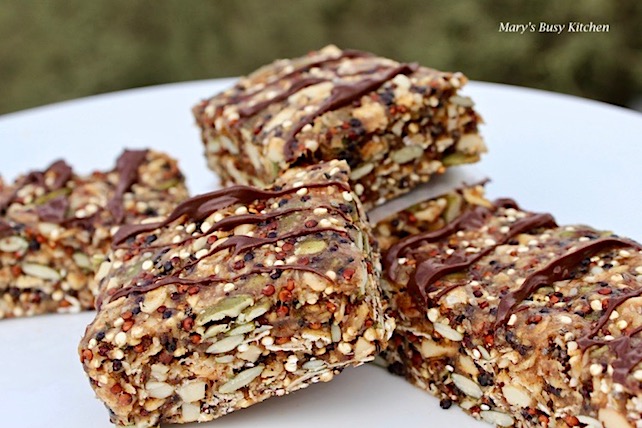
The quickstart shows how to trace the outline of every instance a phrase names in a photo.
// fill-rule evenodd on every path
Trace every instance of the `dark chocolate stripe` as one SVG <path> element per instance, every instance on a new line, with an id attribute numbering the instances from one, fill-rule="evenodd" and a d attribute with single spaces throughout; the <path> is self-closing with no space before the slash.
<path id="1" fill-rule="evenodd" d="M 147 150 L 125 150 L 118 159 L 116 165 L 116 170 L 118 174 L 118 182 L 114 194 L 107 204 L 106 208 L 110 211 L 114 219 L 115 223 L 119 224 L 124 221 L 125 215 L 123 204 L 123 196 L 138 179 L 138 168 L 142 165 L 148 152 Z"/>
<path id="2" fill-rule="evenodd" d="M 34 171 L 30 172 L 20 179 L 12 186 L 14 190 L 3 194 L 0 198 L 0 212 L 6 210 L 15 200 L 18 191 L 23 187 L 29 184 L 32 184 L 43 187 L 49 192 L 62 189 L 73 176 L 73 169 L 63 160 L 57 160 L 50 165 L 45 171 Z M 54 179 L 50 186 L 46 186 L 45 177 L 49 174 L 54 174 Z"/>
<path id="3" fill-rule="evenodd" d="M 346 221 L 351 221 L 350 217 L 348 216 L 339 209 L 326 205 L 318 205 L 313 207 L 301 207 L 275 211 L 269 214 L 253 214 L 233 215 L 225 218 L 211 225 L 209 229 L 201 234 L 195 236 L 193 235 L 177 242 L 172 242 L 172 245 L 181 245 L 193 240 L 206 236 L 208 236 L 217 231 L 228 231 L 240 225 L 249 224 L 255 224 L 300 212 L 309 211 L 319 208 L 326 208 L 329 212 L 333 212 L 339 215 Z M 159 244 L 155 245 L 149 245 L 145 246 L 145 250 L 157 248 L 162 248 L 167 246 L 167 244 Z M 130 246 L 122 244 L 116 248 L 128 248 Z"/>
<path id="4" fill-rule="evenodd" d="M 492 245 L 479 252 L 468 256 L 460 252 L 456 252 L 441 263 L 429 259 L 421 261 L 411 276 L 408 283 L 408 290 L 414 296 L 418 298 L 421 304 L 426 305 L 428 298 L 428 294 L 437 290 L 435 282 L 444 276 L 453 273 L 464 270 L 468 270 L 474 264 L 492 252 L 499 246 L 504 245 L 516 236 L 534 229 L 545 227 L 556 227 L 553 217 L 549 214 L 533 214 L 514 222 L 509 231 Z"/>
<path id="5" fill-rule="evenodd" d="M 262 88 L 240 96 L 232 97 L 231 102 L 238 103 L 249 100 L 258 94 L 268 89 L 273 87 L 279 82 L 296 76 L 299 74 L 304 73 L 313 68 L 336 62 L 345 59 L 368 57 L 374 56 L 373 54 L 357 50 L 352 50 L 348 49 L 342 51 L 340 55 L 323 57 L 320 59 L 308 62 L 294 69 L 286 74 L 279 76 L 268 82 Z"/>
<path id="6" fill-rule="evenodd" d="M 581 246 L 553 260 L 544 267 L 532 273 L 527 277 L 522 285 L 516 290 L 511 292 L 502 298 L 497 310 L 496 327 L 506 322 L 511 314 L 516 305 L 528 298 L 534 291 L 543 286 L 569 278 L 572 272 L 583 260 L 601 252 L 605 250 L 623 247 L 631 247 L 642 251 L 642 246 L 633 241 L 616 237 L 605 237 L 596 239 Z"/>
<path id="7" fill-rule="evenodd" d="M 295 82 L 286 90 L 269 99 L 247 106 L 240 108 L 238 111 L 240 119 L 251 117 L 263 110 L 272 104 L 277 103 L 286 99 L 292 95 L 307 87 L 327 81 L 327 79 L 319 78 L 306 78 Z M 242 120 L 238 120 L 237 126 L 243 122 Z"/>
<path id="8" fill-rule="evenodd" d="M 582 337 L 577 341 L 583 351 L 592 346 L 607 346 L 610 351 L 614 353 L 616 357 L 611 364 L 613 368 L 613 381 L 629 387 L 634 390 L 640 391 L 640 384 L 637 380 L 633 383 L 628 381 L 628 376 L 631 370 L 642 361 L 642 340 L 638 340 L 637 344 L 633 344 L 633 337 L 642 331 L 642 325 L 634 329 L 623 334 L 623 335 L 612 340 L 597 339 L 586 337 Z"/>
<path id="9" fill-rule="evenodd" d="M 305 265 L 279 265 L 281 266 L 263 267 L 255 267 L 250 271 L 231 278 L 224 278 L 213 276 L 197 279 L 190 279 L 174 277 L 166 277 L 153 283 L 125 288 L 119 290 L 109 297 L 110 301 L 133 294 L 143 294 L 166 285 L 176 284 L 181 285 L 209 285 L 214 283 L 229 282 L 234 282 L 249 276 L 262 273 L 269 273 L 274 271 L 291 270 L 305 271 L 317 274 L 331 283 L 333 282 L 326 274 L 312 267 Z M 102 301 L 96 302 L 98 311 L 102 305 Z"/>
<path id="10" fill-rule="evenodd" d="M 246 205 L 257 200 L 264 200 L 296 192 L 302 188 L 313 188 L 337 186 L 347 191 L 351 190 L 346 183 L 332 181 L 325 183 L 311 183 L 303 186 L 284 189 L 279 191 L 258 189 L 253 187 L 240 185 L 234 186 L 197 196 L 189 199 L 178 205 L 170 215 L 160 222 L 140 224 L 127 224 L 120 227 L 114 237 L 112 246 L 117 246 L 129 238 L 144 232 L 148 232 L 163 227 L 184 216 L 190 221 L 200 221 L 217 211 L 235 204 L 242 204 Z"/>
<path id="11" fill-rule="evenodd" d="M 168 280 L 170 284 L 172 279 L 178 278 L 181 273 L 198 264 L 203 259 L 211 256 L 217 253 L 228 249 L 232 250 L 230 257 L 231 258 L 243 252 L 268 244 L 274 243 L 278 241 L 325 232 L 346 233 L 346 231 L 332 228 L 310 228 L 308 229 L 302 229 L 298 230 L 271 238 L 261 238 L 242 235 L 234 235 L 227 238 L 221 244 L 214 247 L 206 254 L 202 257 L 184 265 L 170 276 L 162 278 L 152 283 L 154 285 L 156 282 Z M 137 288 L 135 287 L 129 287 L 126 289 Z M 112 296 L 110 301 L 116 298 Z"/>
<path id="12" fill-rule="evenodd" d="M 283 138 L 286 142 L 285 147 L 285 157 L 288 162 L 294 161 L 295 154 L 298 142 L 295 137 L 306 125 L 312 123 L 314 119 L 326 113 L 343 107 L 358 99 L 362 96 L 376 90 L 385 83 L 400 74 L 410 74 L 417 70 L 417 64 L 402 64 L 397 67 L 391 68 L 377 77 L 365 79 L 352 83 L 336 85 L 332 90 L 331 95 L 313 112 L 301 118 L 288 132 Z"/>
<path id="13" fill-rule="evenodd" d="M 69 207 L 69 199 L 65 194 L 52 199 L 46 203 L 35 208 L 40 219 L 47 222 L 56 223 L 62 223 L 65 219 L 67 211 Z"/>

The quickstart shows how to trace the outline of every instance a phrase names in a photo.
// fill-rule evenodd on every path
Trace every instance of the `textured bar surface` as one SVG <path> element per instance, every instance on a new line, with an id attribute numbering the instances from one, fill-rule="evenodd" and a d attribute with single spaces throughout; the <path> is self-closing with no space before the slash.
<path id="1" fill-rule="evenodd" d="M 243 78 L 232 88 L 197 105 L 193 112 L 201 129 L 208 165 L 221 176 L 224 183 L 263 185 L 272 181 L 279 173 L 293 165 L 310 164 L 322 160 L 345 159 L 351 168 L 351 185 L 367 209 L 406 192 L 452 165 L 475 162 L 486 149 L 478 131 L 479 118 L 469 98 L 458 95 L 458 91 L 468 80 L 460 73 L 447 73 L 411 64 L 403 64 L 366 53 L 329 46 L 300 58 L 276 61 Z"/>
<path id="2" fill-rule="evenodd" d="M 96 172 L 84 177 L 76 175 L 64 161 L 57 161 L 43 171 L 34 171 L 17 179 L 13 185 L 0 185 L 0 319 L 56 312 L 74 312 L 93 308 L 96 290 L 93 281 L 94 267 L 101 262 L 109 248 L 113 231 L 121 224 L 140 221 L 151 217 L 166 215 L 181 201 L 187 198 L 187 191 L 175 160 L 156 151 L 124 151 L 112 171 Z"/>
<path id="3" fill-rule="evenodd" d="M 445 194 L 413 205 L 378 221 L 373 228 L 373 233 L 378 243 L 380 251 L 384 252 L 403 238 L 421 233 L 440 229 L 466 211 L 477 205 L 488 207 L 493 206 L 484 196 L 484 188 L 481 184 L 455 189 Z"/>
<path id="4" fill-rule="evenodd" d="M 550 215 L 520 211 L 513 202 L 504 200 L 491 209 L 479 206 L 470 209 L 443 228 L 407 237 L 392 246 L 384 257 L 387 280 L 383 281 L 384 295 L 390 302 L 390 313 L 396 318 L 397 328 L 386 352 L 390 371 L 405 376 L 413 383 L 439 397 L 443 408 L 458 404 L 475 417 L 500 426 L 533 427 L 590 427 L 621 428 L 641 426 L 642 344 L 642 254 L 639 243 L 585 226 L 558 227 Z"/>
<path id="5" fill-rule="evenodd" d="M 274 396 L 280 396 L 320 381 L 329 381 L 344 368 L 370 361 L 386 344 L 394 324 L 384 318 L 379 287 L 380 262 L 361 205 L 348 186 L 349 167 L 341 160 L 304 168 L 292 168 L 267 191 L 240 185 L 192 198 L 179 206 L 164 222 L 122 227 L 113 241 L 116 248 L 97 274 L 100 285 L 99 311 L 94 322 L 89 326 L 79 348 L 82 363 L 99 398 L 109 407 L 112 421 L 119 425 L 154 426 L 159 423 L 207 421 Z"/>

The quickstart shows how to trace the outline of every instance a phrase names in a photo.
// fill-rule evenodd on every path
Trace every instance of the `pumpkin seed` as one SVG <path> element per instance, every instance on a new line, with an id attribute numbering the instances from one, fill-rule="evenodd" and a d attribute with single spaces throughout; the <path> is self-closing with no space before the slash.
<path id="1" fill-rule="evenodd" d="M 20 252 L 26 250 L 28 247 L 28 242 L 24 239 L 20 237 L 16 236 L 11 236 L 0 239 L 0 251 L 7 252 Z"/>
<path id="2" fill-rule="evenodd" d="M 216 354 L 228 352 L 234 349 L 244 341 L 245 335 L 235 335 L 226 337 L 214 343 L 207 348 L 206 352 L 212 354 Z"/>
<path id="3" fill-rule="evenodd" d="M 255 367 L 247 369 L 241 372 L 236 376 L 220 387 L 218 391 L 221 393 L 226 394 L 231 393 L 245 386 L 246 386 L 259 376 L 263 372 L 264 366 L 260 365 Z"/>
<path id="4" fill-rule="evenodd" d="M 229 297 L 222 300 L 216 304 L 205 309 L 197 316 L 196 321 L 198 325 L 203 325 L 213 321 L 223 320 L 226 317 L 236 318 L 240 314 L 242 310 L 254 304 L 254 301 L 252 297 L 248 295 L 236 295 L 238 296 Z"/>
<path id="5" fill-rule="evenodd" d="M 22 271 L 26 274 L 30 276 L 36 277 L 41 279 L 48 280 L 56 281 L 61 279 L 59 272 L 50 267 L 43 265 L 32 263 L 23 263 L 21 266 Z"/>

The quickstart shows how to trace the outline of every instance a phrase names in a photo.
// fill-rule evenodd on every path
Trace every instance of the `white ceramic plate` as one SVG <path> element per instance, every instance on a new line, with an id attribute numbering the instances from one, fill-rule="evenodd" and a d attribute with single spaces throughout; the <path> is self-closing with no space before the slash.
<path id="1" fill-rule="evenodd" d="M 560 223 L 582 222 L 642 240 L 642 223 L 639 219 L 642 208 L 642 115 L 632 111 L 568 96 L 501 85 L 473 82 L 463 91 L 474 98 L 487 123 L 483 129 L 490 151 L 478 168 L 494 180 L 488 187 L 489 197 L 511 196 L 527 209 L 553 212 Z M 206 169 L 199 137 L 189 109 L 199 100 L 230 86 L 232 79 L 194 82 L 138 89 L 62 103 L 0 117 L 0 172 L 7 181 L 21 172 L 44 167 L 56 158 L 64 157 L 80 172 L 111 167 L 122 148 L 151 147 L 168 152 L 179 159 L 193 194 L 208 191 L 218 185 L 213 175 Z M 0 321 L 0 417 L 5 427 L 59 427 L 63 428 L 110 427 L 106 410 L 95 398 L 78 361 L 76 347 L 85 326 L 94 318 L 92 313 Z M 266 428 L 311 427 L 436 427 L 453 426 L 469 428 L 488 426 L 470 418 L 454 407 L 447 411 L 440 410 L 437 400 L 374 365 L 347 370 L 330 383 L 316 385 L 287 397 L 274 399 L 202 426 L 229 427 L 248 427 L 260 424 Z"/>

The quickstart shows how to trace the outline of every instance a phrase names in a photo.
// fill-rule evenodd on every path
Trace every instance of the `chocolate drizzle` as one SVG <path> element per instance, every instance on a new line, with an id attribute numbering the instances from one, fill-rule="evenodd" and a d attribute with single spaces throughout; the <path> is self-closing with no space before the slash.
<path id="1" fill-rule="evenodd" d="M 72 169 L 64 160 L 58 160 L 53 163 L 44 171 L 34 171 L 30 172 L 23 177 L 13 186 L 15 190 L 3 194 L 0 198 L 0 212 L 4 212 L 15 200 L 19 189 L 27 185 L 31 184 L 42 187 L 48 192 L 54 191 L 63 188 L 72 177 L 73 173 Z M 53 180 L 50 185 L 47 185 L 46 178 L 49 175 L 53 175 Z"/>
<path id="2" fill-rule="evenodd" d="M 280 210 L 267 214 L 246 214 L 229 216 L 213 224 L 207 231 L 203 231 L 201 235 L 193 235 L 173 244 L 177 245 L 181 245 L 198 238 L 210 235 L 217 231 L 228 231 L 240 225 L 249 224 L 256 224 L 268 221 L 291 214 L 308 210 L 312 210 L 316 208 L 325 208 L 329 211 L 341 216 L 347 221 L 351 221 L 349 217 L 339 209 L 326 205 L 320 205 L 313 207 L 303 207 Z M 161 248 L 167 244 L 161 244 L 159 245 L 149 245 L 145 247 L 146 249 Z M 120 248 L 128 248 L 123 243 L 114 246 Z"/>
<path id="3" fill-rule="evenodd" d="M 67 211 L 69 207 L 69 201 L 65 194 L 54 198 L 42 205 L 36 207 L 36 211 L 40 219 L 47 222 L 56 223 L 63 223 L 65 219 Z"/>
<path id="4" fill-rule="evenodd" d="M 502 298 L 498 307 L 496 322 L 496 327 L 506 322 L 516 305 L 523 301 L 539 288 L 546 285 L 569 278 L 572 272 L 583 260 L 608 249 L 623 247 L 632 247 L 642 251 L 642 246 L 636 242 L 616 237 L 605 237 L 593 240 L 555 259 L 542 268 L 530 274 L 519 288 L 509 293 Z"/>
<path id="5" fill-rule="evenodd" d="M 302 186 L 276 190 L 263 190 L 247 186 L 234 186 L 194 197 L 178 205 L 172 213 L 162 221 L 154 223 L 122 226 L 114 237 L 112 246 L 116 247 L 129 238 L 139 234 L 167 226 L 182 217 L 187 222 L 200 222 L 213 213 L 235 204 L 245 205 L 258 200 L 265 200 L 294 193 L 303 188 L 317 188 L 335 186 L 349 192 L 349 186 L 344 182 L 329 181 L 325 183 L 310 183 Z M 257 237 L 241 235 L 233 235 L 216 245 L 216 241 L 208 253 L 198 259 L 190 261 L 169 276 L 159 277 L 145 284 L 123 287 L 109 297 L 110 301 L 132 294 L 144 293 L 169 284 L 191 284 L 220 282 L 225 280 L 217 277 L 210 277 L 199 280 L 188 280 L 178 276 L 183 272 L 196 266 L 200 260 L 224 250 L 231 250 L 231 258 L 243 252 L 280 241 L 318 233 L 329 232 L 345 235 L 346 231 L 327 227 L 304 227 L 279 236 Z M 260 223 L 283 215 L 309 210 L 308 206 L 277 211 L 269 214 L 245 214 L 226 217 L 210 226 L 201 236 L 205 236 L 216 231 L 229 230 L 239 225 Z M 331 281 L 324 273 L 308 266 L 298 266 L 282 265 L 269 267 L 259 266 L 236 278 L 256 273 L 270 272 L 287 268 L 311 271 Z M 346 214 L 331 207 L 327 211 L 334 211 L 346 219 Z M 102 303 L 102 299 L 99 299 L 98 308 Z M 188 242 L 189 238 L 181 242 Z"/>
<path id="6" fill-rule="evenodd" d="M 118 174 L 118 182 L 114 194 L 107 204 L 106 208 L 110 211 L 115 222 L 119 224 L 124 221 L 125 215 L 123 204 L 123 196 L 138 179 L 138 169 L 144 161 L 148 151 L 146 150 L 125 150 L 118 159 L 116 165 L 116 170 Z"/>
<path id="7" fill-rule="evenodd" d="M 396 273 L 398 269 L 398 259 L 406 254 L 413 253 L 417 262 L 416 268 L 410 276 L 407 286 L 410 293 L 422 307 L 426 306 L 429 300 L 429 294 L 437 290 L 436 281 L 446 275 L 468 269 L 499 246 L 507 243 L 514 237 L 533 229 L 544 227 L 555 227 L 556 223 L 550 214 L 532 214 L 515 222 L 505 234 L 493 244 L 476 253 L 469 254 L 458 250 L 443 261 L 439 261 L 433 258 L 428 258 L 423 254 L 414 254 L 423 244 L 440 241 L 460 230 L 475 230 L 481 228 L 498 207 L 513 208 L 517 206 L 513 200 L 503 199 L 495 202 L 493 210 L 479 205 L 464 213 L 443 228 L 435 231 L 409 237 L 402 240 L 390 248 L 384 258 L 384 262 L 388 276 L 392 281 L 396 281 Z M 445 293 L 438 293 L 437 298 L 441 297 Z"/>
<path id="8" fill-rule="evenodd" d="M 309 229 L 301 229 L 282 235 L 271 238 L 261 238 L 242 235 L 235 235 L 228 237 L 219 245 L 214 246 L 203 258 L 209 257 L 215 254 L 228 249 L 232 250 L 230 257 L 233 257 L 249 250 L 268 244 L 274 243 L 280 240 L 285 240 L 317 233 L 328 232 L 344 233 L 345 231 L 332 228 L 311 228 Z M 152 290 L 161 286 L 174 283 L 181 283 L 182 278 L 179 275 L 183 272 L 193 267 L 198 263 L 200 259 L 196 259 L 188 263 L 173 274 L 154 281 L 148 284 L 143 287 L 137 286 L 124 287 L 111 297 L 109 301 L 134 293 L 140 293 Z M 251 272 L 270 272 L 274 271 L 275 266 L 270 267 L 264 267 L 257 271 L 255 267 Z M 324 273 L 308 266 L 304 270 L 311 271 L 320 275 L 331 281 Z"/>
<path id="9" fill-rule="evenodd" d="M 313 85 L 327 81 L 327 79 L 319 78 L 305 78 L 295 82 L 286 90 L 273 97 L 249 106 L 241 107 L 238 111 L 240 118 L 237 124 L 237 126 L 243 123 L 243 119 L 253 116 L 266 108 L 272 104 L 282 101 L 300 90 Z"/>
<path id="10" fill-rule="evenodd" d="M 207 285 L 224 282 L 234 282 L 255 274 L 266 273 L 285 270 L 295 270 L 311 272 L 316 274 L 331 282 L 333 281 L 324 273 L 312 267 L 304 265 L 279 265 L 281 266 L 262 267 L 256 266 L 250 271 L 231 278 L 223 278 L 216 276 L 209 276 L 204 278 L 190 279 L 173 276 L 164 277 L 157 281 L 143 285 L 139 285 L 134 287 L 122 288 L 109 297 L 111 301 L 133 294 L 143 294 L 154 290 L 163 286 L 172 284 L 185 285 Z M 103 305 L 100 299 L 97 303 L 97 310 Z"/>
<path id="11" fill-rule="evenodd" d="M 235 204 L 248 204 L 256 200 L 272 198 L 294 193 L 302 188 L 315 188 L 333 186 L 337 186 L 347 191 L 351 190 L 348 185 L 340 182 L 331 181 L 326 183 L 311 183 L 305 186 L 283 189 L 278 191 L 272 190 L 263 190 L 248 186 L 239 185 L 226 188 L 191 198 L 178 205 L 170 215 L 160 222 L 140 224 L 128 224 L 121 226 L 113 238 L 113 247 L 121 244 L 128 238 L 166 226 L 185 215 L 191 221 L 197 222 L 203 220 L 214 212 Z"/>
<path id="12" fill-rule="evenodd" d="M 304 73 L 313 68 L 339 61 L 342 59 L 373 57 L 373 54 L 357 50 L 352 50 L 348 49 L 342 51 L 340 55 L 334 56 L 323 57 L 319 59 L 308 62 L 292 70 L 281 76 L 278 76 L 274 79 L 268 82 L 261 88 L 245 94 L 241 96 L 233 97 L 232 102 L 236 103 L 245 101 L 250 99 L 269 88 L 271 88 L 279 82 L 296 76 L 299 74 Z"/>
<path id="13" fill-rule="evenodd" d="M 495 333 L 507 323 L 510 315 L 519 310 L 518 305 L 528 299 L 537 289 L 561 281 L 572 279 L 579 266 L 586 260 L 604 251 L 622 248 L 631 248 L 642 252 L 642 245 L 634 241 L 614 236 L 596 238 L 569 251 L 528 275 L 520 287 L 502 297 L 498 306 L 494 326 Z M 581 334 L 576 340 L 583 353 L 593 346 L 606 346 L 615 358 L 609 363 L 613 368 L 613 380 L 633 390 L 640 391 L 640 382 L 629 379 L 629 372 L 642 361 L 642 338 L 633 338 L 642 332 L 642 326 L 622 331 L 623 335 L 610 339 L 596 337 L 609 321 L 612 314 L 618 307 L 628 300 L 642 295 L 642 287 L 626 273 L 625 279 L 633 288 L 612 290 L 613 296 L 609 299 L 598 320 Z M 408 288 L 422 308 L 429 303 L 429 292 L 439 291 L 434 297 L 435 302 L 452 290 L 467 283 L 465 280 L 447 285 L 439 284 L 438 279 L 446 274 L 467 269 L 498 246 L 509 241 L 511 237 L 540 227 L 556 227 L 552 218 L 546 214 L 533 214 L 514 223 L 510 230 L 498 243 L 470 256 L 456 251 L 444 263 L 431 259 L 421 259 L 422 254 L 416 255 L 417 265 L 408 282 Z M 423 243 L 438 242 L 471 225 L 482 223 L 490 211 L 486 212 L 481 208 L 477 208 L 462 215 L 442 229 L 402 240 L 390 249 L 384 260 L 389 278 L 394 281 L 397 279 L 398 259 L 413 251 L 419 251 Z M 513 200 L 499 200 L 496 204 L 501 203 L 504 207 L 519 209 Z"/>
<path id="14" fill-rule="evenodd" d="M 326 113 L 343 107 L 358 99 L 364 95 L 376 90 L 385 83 L 400 74 L 411 74 L 419 67 L 415 64 L 402 64 L 396 67 L 391 68 L 376 77 L 364 79 L 353 83 L 339 84 L 333 88 L 329 97 L 319 105 L 317 109 L 311 113 L 304 116 L 296 123 L 292 127 L 283 138 L 286 140 L 284 156 L 288 162 L 292 162 L 295 158 L 297 145 L 296 135 L 308 124 L 312 123 L 314 119 Z"/>
<path id="15" fill-rule="evenodd" d="M 583 351 L 592 346 L 606 346 L 614 353 L 616 358 L 612 361 L 613 373 L 613 381 L 628 386 L 633 389 L 640 390 L 639 381 L 634 384 L 628 381 L 628 375 L 633 368 L 642 361 L 642 339 L 636 344 L 633 343 L 633 337 L 642 331 L 642 325 L 635 329 L 626 332 L 621 336 L 608 341 L 603 339 L 592 338 L 585 336 L 577 340 L 578 344 Z M 625 300 L 635 296 L 628 296 Z"/>

